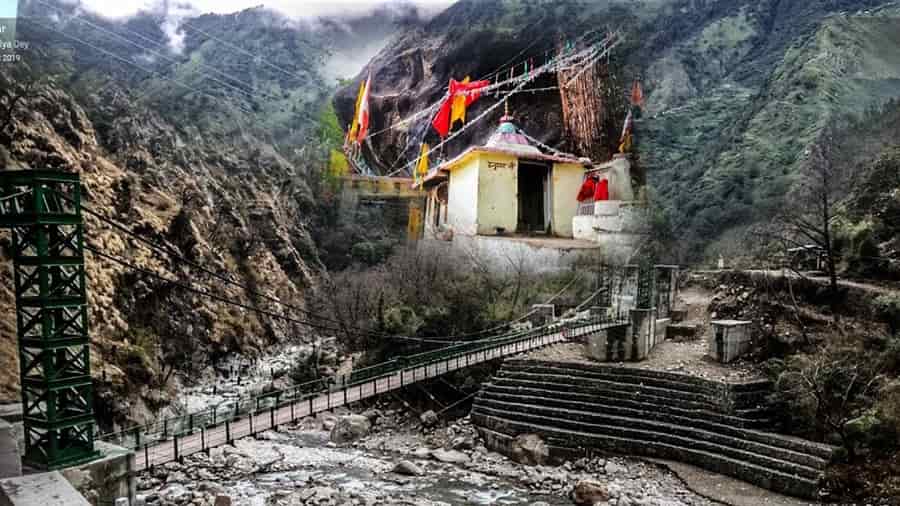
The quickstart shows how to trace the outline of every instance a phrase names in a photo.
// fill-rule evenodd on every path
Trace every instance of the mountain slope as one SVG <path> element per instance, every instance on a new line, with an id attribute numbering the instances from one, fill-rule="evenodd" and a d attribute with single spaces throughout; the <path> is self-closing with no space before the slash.
<path id="1" fill-rule="evenodd" d="M 6 105 L 27 86 L 33 91 L 16 105 L 11 126 L 0 133 L 0 161 L 9 168 L 40 168 L 79 172 L 86 188 L 85 205 L 175 253 L 255 291 L 300 307 L 317 285 L 323 269 L 312 234 L 319 203 L 315 194 L 330 147 L 341 138 L 328 134 L 329 110 L 326 104 L 334 85 L 321 71 L 344 46 L 382 44 L 400 24 L 415 21 L 415 12 L 391 10 L 369 18 L 341 20 L 340 31 L 326 21 L 294 22 L 260 8 L 225 16 L 209 14 L 179 21 L 184 35 L 175 49 L 161 14 L 146 12 L 119 23 L 94 16 L 66 3 L 47 4 L 43 0 L 24 9 L 18 35 L 33 44 L 27 63 L 0 75 L 0 105 Z M 198 295 L 179 286 L 92 255 L 87 258 L 94 368 L 101 420 L 143 419 L 166 404 L 179 383 L 207 375 L 222 358 L 257 355 L 274 344 L 319 338 L 319 332 L 285 319 L 304 320 L 304 315 L 195 270 L 170 257 L 153 252 L 90 215 L 86 218 L 87 244 L 140 268 L 268 312 L 261 314 Z M 7 371 L 0 394 L 11 399 L 18 395 L 14 318 L 0 330 L 0 370 Z M 14 310 L 11 291 L 3 290 L 0 299 L 8 315 Z M 11 284 L 8 269 L 2 269 L 7 289 Z"/>
<path id="2" fill-rule="evenodd" d="M 602 2 L 581 4 L 562 1 L 545 3 L 539 8 L 515 0 L 492 0 L 484 2 L 460 1 L 419 31 L 409 33 L 382 51 L 371 63 L 374 77 L 373 128 L 376 132 L 441 98 L 449 78 L 486 75 L 509 60 L 519 61 L 531 55 L 540 64 L 545 53 L 559 42 L 614 27 L 623 30 L 628 41 L 612 55 L 610 85 L 619 87 L 642 75 L 648 105 L 637 125 L 640 160 L 660 204 L 667 209 L 681 239 L 673 260 L 683 262 L 734 251 L 734 238 L 746 225 L 765 218 L 781 201 L 810 143 L 825 124 L 861 113 L 899 95 L 900 24 L 894 3 L 881 0 L 733 1 Z M 558 92 L 514 96 L 510 103 L 524 129 L 548 144 L 568 147 L 561 128 L 561 108 Z M 425 119 L 375 137 L 367 155 L 382 170 L 398 166 L 391 161 L 414 158 L 419 140 L 436 141 Z M 444 150 L 449 157 L 473 143 L 484 142 L 500 114 L 473 127 Z M 338 92 L 334 106 L 345 124 L 352 113 L 355 83 Z M 472 116 L 494 103 L 490 98 L 479 101 Z M 534 87 L 555 86 L 555 79 L 538 80 Z"/>

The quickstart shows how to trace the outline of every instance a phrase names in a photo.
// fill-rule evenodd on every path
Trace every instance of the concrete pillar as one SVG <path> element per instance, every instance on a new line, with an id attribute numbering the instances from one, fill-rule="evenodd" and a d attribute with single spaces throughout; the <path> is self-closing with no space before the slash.
<path id="1" fill-rule="evenodd" d="M 555 310 L 555 305 L 549 304 L 536 304 L 532 306 L 533 313 L 530 318 L 533 326 L 538 327 L 551 323 L 556 319 Z"/>
<path id="2" fill-rule="evenodd" d="M 709 339 L 708 354 L 717 361 L 723 363 L 729 363 L 750 351 L 751 348 L 750 321 L 732 320 L 712 320 L 713 331 Z"/>
<path id="3" fill-rule="evenodd" d="M 609 313 L 611 308 L 603 306 L 591 306 L 589 309 L 591 317 L 598 317 L 607 316 Z"/>
<path id="4" fill-rule="evenodd" d="M 4 420 L 0 419 L 0 478 L 17 477 L 22 475 L 21 462 L 21 457 L 15 432 L 12 424 Z"/>
<path id="5" fill-rule="evenodd" d="M 631 325 L 631 337 L 630 341 L 631 349 L 629 353 L 629 360 L 634 361 L 638 361 L 646 359 L 651 351 L 657 343 L 658 339 L 656 325 L 656 308 L 649 309 L 634 309 L 630 310 L 629 314 Z"/>

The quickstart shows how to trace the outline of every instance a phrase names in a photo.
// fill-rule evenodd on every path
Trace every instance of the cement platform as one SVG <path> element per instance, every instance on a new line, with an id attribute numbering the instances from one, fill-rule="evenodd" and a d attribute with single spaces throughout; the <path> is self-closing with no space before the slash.
<path id="1" fill-rule="evenodd" d="M 20 477 L 10 478 L 0 480 L 0 506 L 90 506 L 89 502 L 57 471 L 47 473 L 33 474 Z"/>

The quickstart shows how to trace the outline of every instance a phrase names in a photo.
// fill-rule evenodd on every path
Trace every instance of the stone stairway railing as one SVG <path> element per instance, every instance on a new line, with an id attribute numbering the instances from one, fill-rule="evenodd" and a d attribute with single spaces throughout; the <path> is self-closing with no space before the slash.
<path id="1" fill-rule="evenodd" d="M 732 476 L 771 490 L 802 497 L 816 497 L 823 474 L 835 451 L 829 446 L 761 430 L 771 424 L 765 404 L 768 382 L 723 383 L 687 375 L 625 367 L 529 361 L 507 361 L 498 375 L 482 389 L 473 406 L 472 417 L 490 447 L 499 451 L 507 451 L 513 439 L 519 434 L 536 433 L 542 436 L 557 455 L 569 457 L 598 450 L 683 461 L 716 472 Z"/>

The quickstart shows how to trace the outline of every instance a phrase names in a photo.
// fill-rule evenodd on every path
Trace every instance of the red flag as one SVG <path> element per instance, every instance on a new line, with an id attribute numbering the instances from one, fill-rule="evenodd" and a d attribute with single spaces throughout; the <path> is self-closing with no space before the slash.
<path id="1" fill-rule="evenodd" d="M 635 79 L 633 83 L 631 94 L 631 104 L 636 107 L 642 107 L 644 102 L 644 98 L 642 88 L 639 80 Z"/>
<path id="2" fill-rule="evenodd" d="M 595 182 L 593 177 L 589 177 L 585 179 L 585 180 L 577 196 L 578 202 L 583 202 L 590 199 L 594 197 L 595 193 Z"/>
<path id="3" fill-rule="evenodd" d="M 447 98 L 442 104 L 437 114 L 431 123 L 433 127 L 442 138 L 448 135 L 450 128 L 450 122 L 452 102 L 452 98 Z"/>
<path id="4" fill-rule="evenodd" d="M 359 127 L 356 139 L 358 143 L 362 143 L 366 136 L 369 125 L 370 114 L 369 101 L 371 82 L 371 74 L 370 72 L 366 82 L 359 109 L 359 114 L 357 119 Z"/>
<path id="5" fill-rule="evenodd" d="M 455 81 L 457 80 L 451 78 L 448 88 L 448 97 L 445 99 L 432 122 L 432 126 L 442 138 L 448 136 L 451 126 L 452 106 L 455 96 L 461 93 L 466 93 L 465 106 L 468 107 L 479 98 L 481 94 L 479 90 L 489 85 L 489 81 L 485 80 L 468 83 Z"/>
<path id="6" fill-rule="evenodd" d="M 594 201 L 604 201 L 609 200 L 609 183 L 608 179 L 603 179 L 596 185 L 596 189 L 594 195 Z"/>

